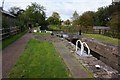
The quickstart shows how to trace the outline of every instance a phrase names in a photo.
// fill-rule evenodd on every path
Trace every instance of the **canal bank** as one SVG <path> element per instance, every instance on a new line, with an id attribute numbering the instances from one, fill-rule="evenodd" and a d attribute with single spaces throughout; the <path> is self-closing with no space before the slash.
<path id="1" fill-rule="evenodd" d="M 66 37 L 60 36 L 62 35 L 58 33 L 54 34 L 56 33 L 52 34 L 52 36 L 56 37 L 56 36 L 61 40 L 56 42 L 58 42 L 58 43 L 62 41 L 63 42 L 60 44 L 64 44 L 66 48 L 68 48 L 70 52 L 69 54 L 71 54 L 75 57 L 77 61 L 81 63 L 84 67 L 94 74 L 94 77 L 97 78 L 118 78 L 119 76 L 118 70 L 117 70 L 113 68 L 109 65 L 100 60 L 101 59 L 100 56 L 102 56 L 98 53 L 91 50 L 91 55 L 92 54 L 94 56 L 88 56 L 86 57 L 82 56 L 78 56 L 80 55 L 76 54 L 76 50 L 75 46 L 76 42 L 78 39 L 83 41 L 87 43 L 90 48 L 91 49 L 91 47 L 88 42 L 84 40 L 86 38 L 78 35 L 68 35 L 68 37 Z M 50 38 L 52 39 L 48 39 L 48 41 L 54 41 L 54 38 Z M 96 65 L 99 65 L 100 67 L 101 68 L 96 68 Z M 80 47 L 80 44 L 78 44 L 78 47 Z M 49 37 L 46 37 L 46 41 L 47 39 Z M 65 35 L 67 35 L 66 33 Z M 40 39 L 42 39 L 41 37 Z M 88 38 L 87 40 L 89 40 Z M 91 45 L 93 45 L 92 43 Z"/>
<path id="2" fill-rule="evenodd" d="M 120 46 L 118 45 L 113 45 L 111 44 L 98 41 L 92 38 L 84 37 L 82 37 L 79 39 L 87 43 L 89 46 L 92 52 L 93 51 L 94 51 L 98 57 L 98 59 L 102 61 L 106 64 L 119 71 L 120 73 L 120 61 L 119 63 L 120 58 L 119 49 L 120 51 Z"/>
<path id="3" fill-rule="evenodd" d="M 118 78 L 119 76 L 119 74 L 117 70 L 112 68 L 112 67 L 108 65 L 99 59 L 95 58 L 97 57 L 91 56 L 86 56 L 88 57 L 84 56 L 80 56 L 77 54 L 76 53 L 74 41 L 72 42 L 69 41 L 64 39 L 63 44 L 65 44 L 68 49 L 69 49 L 71 53 L 84 67 L 89 70 L 93 73 L 95 78 Z M 98 69 L 94 66 L 96 65 L 100 65 L 100 68 Z M 80 47 L 79 43 L 78 46 Z M 95 51 L 94 54 L 96 54 Z"/>
<path id="4" fill-rule="evenodd" d="M 78 60 L 79 61 L 85 66 L 89 69 L 95 74 L 94 77 L 110 78 L 110 77 L 112 78 L 119 77 L 119 72 L 120 68 L 119 61 L 120 58 L 119 53 L 118 49 L 119 51 L 119 46 L 113 45 L 108 43 L 104 43 L 96 40 L 95 39 L 82 36 L 81 36 L 74 34 L 70 35 L 72 34 L 68 34 L 68 37 L 64 39 L 68 40 L 65 42 L 68 43 L 67 46 L 69 43 L 73 43 L 70 45 L 66 47 L 69 47 L 72 53 L 74 53 L 74 55 Z M 90 52 L 92 56 L 86 57 L 82 57 L 76 54 L 75 49 L 76 42 L 77 40 L 81 40 L 83 42 L 87 43 L 90 49 Z M 99 70 L 95 68 L 95 65 L 100 65 L 101 69 L 99 69 Z M 79 43 L 78 45 L 79 49 L 81 46 Z M 70 48 L 71 45 L 74 45 L 74 47 Z M 85 47 L 85 51 L 87 52 L 87 50 Z"/>
<path id="5" fill-rule="evenodd" d="M 100 60 L 106 64 L 119 71 L 120 74 L 120 61 L 119 63 L 120 57 L 120 53 L 119 52 L 120 48 L 119 44 L 117 45 L 116 45 L 109 43 L 104 42 L 96 40 L 96 39 L 83 36 L 84 35 L 77 35 L 73 34 L 75 35 L 70 35 L 68 34 L 69 37 L 66 39 L 71 42 L 75 45 L 76 45 L 76 41 L 78 40 L 82 40 L 80 41 L 87 43 L 90 49 L 91 54 L 99 60 Z M 82 45 L 78 44 L 79 47 L 82 47 L 80 46 Z M 87 48 L 84 49 L 87 50 Z"/>

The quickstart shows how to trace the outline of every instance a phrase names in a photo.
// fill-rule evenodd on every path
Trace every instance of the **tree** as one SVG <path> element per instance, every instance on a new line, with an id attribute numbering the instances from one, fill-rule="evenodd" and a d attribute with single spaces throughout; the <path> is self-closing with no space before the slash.
<path id="1" fill-rule="evenodd" d="M 47 28 L 46 25 L 46 19 L 45 21 L 46 16 L 44 10 L 45 10 L 44 7 L 39 4 L 35 3 L 31 3 L 31 5 L 28 5 L 26 9 L 24 10 L 21 9 L 17 7 L 12 8 L 9 10 L 12 14 L 16 14 L 17 16 L 17 20 L 16 25 L 20 26 L 22 30 L 24 27 L 25 26 L 29 25 L 27 24 L 30 23 L 35 26 L 37 25 L 35 24 L 39 24 L 39 27 L 40 25 L 42 29 L 46 29 Z"/>
<path id="2" fill-rule="evenodd" d="M 52 17 L 56 18 L 60 20 L 60 16 L 59 13 L 55 12 L 53 12 Z"/>
<path id="3" fill-rule="evenodd" d="M 97 9 L 99 10 L 95 13 L 95 16 L 94 19 L 95 17 L 94 21 L 94 25 L 101 26 L 107 26 L 107 24 L 110 20 L 113 14 L 116 12 L 120 11 L 120 2 L 116 3 L 105 7 L 101 7 Z"/>
<path id="4" fill-rule="evenodd" d="M 59 20 L 51 16 L 51 17 L 48 18 L 47 21 L 50 25 L 55 25 L 59 23 Z"/>
<path id="5" fill-rule="evenodd" d="M 53 12 L 52 16 L 50 16 L 47 20 L 47 21 L 49 24 L 50 25 L 60 25 L 61 23 L 60 17 L 58 13 L 57 12 Z"/>
<path id="6" fill-rule="evenodd" d="M 94 24 L 94 12 L 90 11 L 86 11 L 88 12 L 84 12 L 81 16 L 80 15 L 79 22 L 82 27 L 81 30 L 83 27 L 83 29 L 86 33 L 91 30 L 92 30 L 92 28 Z"/>
<path id="7" fill-rule="evenodd" d="M 110 27 L 112 34 L 113 37 L 119 37 L 120 39 L 119 35 L 120 37 L 119 31 L 120 33 L 120 27 L 119 29 L 120 25 L 120 17 L 119 19 L 120 15 L 120 12 L 114 12 L 114 14 L 112 14 L 112 19 L 109 21 L 107 25 L 110 26 Z"/>
<path id="8" fill-rule="evenodd" d="M 32 23 L 35 27 L 36 23 L 40 25 L 41 27 L 41 29 L 45 29 L 46 27 L 46 21 L 45 20 L 46 16 L 44 10 L 45 10 L 44 7 L 39 4 L 35 3 L 30 3 L 32 4 L 28 6 L 25 11 L 22 17 L 26 20 L 24 21 L 28 23 L 26 24 L 31 23 Z"/>
<path id="9" fill-rule="evenodd" d="M 65 20 L 67 21 L 64 21 L 65 26 L 66 25 L 70 25 L 71 23 L 69 19 Z"/>
<path id="10" fill-rule="evenodd" d="M 102 8 L 98 8 L 98 10 L 95 14 L 94 19 L 95 22 L 94 25 L 101 26 L 106 26 L 107 22 L 107 20 L 110 16 L 110 14 L 108 8 L 108 7 L 103 8 L 105 7 L 100 7 Z"/>
<path id="11" fill-rule="evenodd" d="M 19 7 L 13 6 L 15 7 L 11 7 L 8 11 L 12 14 L 16 16 L 17 16 L 23 12 L 21 11 L 25 11 Z"/>

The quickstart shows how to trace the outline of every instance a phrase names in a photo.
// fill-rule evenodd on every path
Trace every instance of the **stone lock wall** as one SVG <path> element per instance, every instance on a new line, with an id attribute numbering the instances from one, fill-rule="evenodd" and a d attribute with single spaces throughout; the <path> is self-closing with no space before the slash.
<path id="1" fill-rule="evenodd" d="M 119 71 L 120 73 L 120 52 L 119 54 L 120 47 L 118 46 L 108 44 L 98 41 L 94 40 L 94 39 L 82 37 L 83 38 L 79 39 L 87 43 L 91 50 L 99 54 L 100 56 L 100 60 L 102 61 L 113 68 Z"/>

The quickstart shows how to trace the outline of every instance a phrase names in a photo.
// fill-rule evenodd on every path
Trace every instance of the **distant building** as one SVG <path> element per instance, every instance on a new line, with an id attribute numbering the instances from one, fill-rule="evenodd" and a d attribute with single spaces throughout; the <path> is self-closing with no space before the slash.
<path id="1" fill-rule="evenodd" d="M 94 33 L 100 34 L 104 34 L 107 33 L 110 29 L 110 27 L 102 26 L 95 26 L 93 27 Z"/>
<path id="2" fill-rule="evenodd" d="M 6 27 L 6 28 L 9 27 L 14 27 L 15 25 L 16 16 L 15 16 L 10 13 L 6 11 L 1 8 L 0 7 L 0 12 L 2 15 L 2 27 Z M 5 26 L 5 25 L 6 25 L 7 26 Z"/>
<path id="3" fill-rule="evenodd" d="M 120 2 L 120 0 L 112 0 L 112 2 Z"/>
<path id="4" fill-rule="evenodd" d="M 0 7 L 0 10 L 3 10 L 3 7 Z"/>
<path id="5" fill-rule="evenodd" d="M 112 5 L 114 5 L 119 2 L 120 2 L 120 0 L 112 0 Z"/>
<path id="6" fill-rule="evenodd" d="M 16 26 L 15 21 L 16 23 L 16 16 L 15 16 L 10 13 L 6 11 L 1 8 L 0 9 L 0 15 L 2 19 L 1 18 L 2 25 L 1 26 L 3 27 L 0 27 L 0 32 L 2 32 L 2 34 L 0 34 L 1 35 L 3 36 L 0 36 L 0 40 L 1 40 L 5 39 L 11 35 L 12 35 L 16 34 L 19 30 Z"/>

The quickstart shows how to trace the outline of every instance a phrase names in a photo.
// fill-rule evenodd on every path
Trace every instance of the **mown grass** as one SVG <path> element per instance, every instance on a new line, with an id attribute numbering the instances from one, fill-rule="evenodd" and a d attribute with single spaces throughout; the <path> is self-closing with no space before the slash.
<path id="1" fill-rule="evenodd" d="M 32 34 L 36 35 L 52 35 L 50 33 L 46 33 L 45 33 L 36 32 Z"/>
<path id="2" fill-rule="evenodd" d="M 11 36 L 10 37 L 5 39 L 5 40 L 2 41 L 2 47 L 1 45 L 2 49 L 3 49 L 7 47 L 9 45 L 17 40 L 27 32 L 28 31 L 23 31 L 25 32 L 22 32 L 18 34 Z"/>
<path id="3" fill-rule="evenodd" d="M 35 40 L 30 40 L 27 45 L 26 48 L 23 53 L 20 57 L 17 62 L 14 66 L 9 75 L 10 78 L 67 78 L 68 76 L 68 72 L 65 65 L 62 61 L 62 60 L 58 55 L 54 48 L 52 43 L 46 42 L 42 42 Z"/>
<path id="4" fill-rule="evenodd" d="M 109 37 L 107 36 L 96 34 L 82 34 L 85 36 L 96 39 L 97 40 L 99 40 L 103 42 L 110 43 L 116 45 L 118 45 L 118 42 L 120 42 L 120 39 L 114 38 Z"/>

